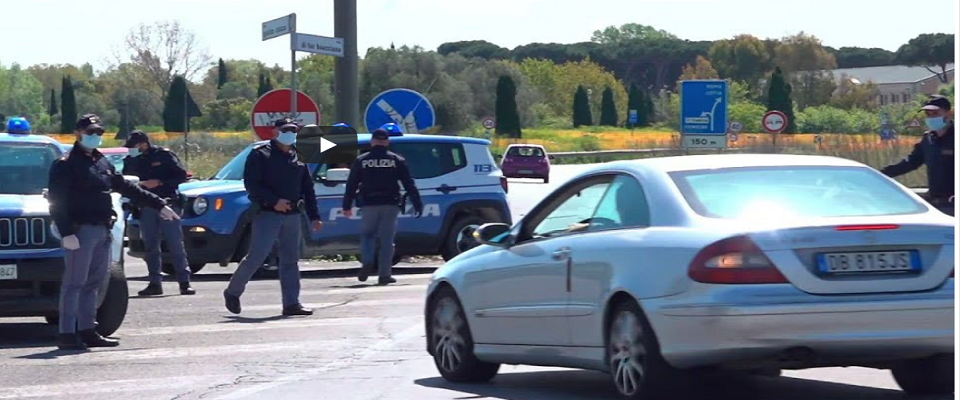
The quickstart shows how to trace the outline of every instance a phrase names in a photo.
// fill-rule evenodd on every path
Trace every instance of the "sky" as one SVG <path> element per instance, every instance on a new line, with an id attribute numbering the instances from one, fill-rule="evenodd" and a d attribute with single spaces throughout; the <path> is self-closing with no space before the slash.
<path id="1" fill-rule="evenodd" d="M 482 0 L 358 0 L 358 47 L 361 58 L 369 47 L 417 45 L 432 51 L 445 41 L 484 40 L 509 48 L 534 42 L 572 43 L 590 40 L 593 31 L 609 26 L 636 23 L 654 26 L 689 40 L 716 40 L 742 33 L 777 38 L 803 31 L 816 36 L 829 46 L 879 47 L 893 51 L 920 33 L 957 33 L 958 0 L 794 0 Z M 256 59 L 290 68 L 289 40 L 284 37 L 261 42 L 261 23 L 296 12 L 299 32 L 333 37 L 333 0 L 0 0 L 3 9 L 15 11 L 6 15 L 0 28 L 0 63 L 25 65 L 91 62 L 98 71 L 111 63 L 115 49 L 121 49 L 126 32 L 140 24 L 177 19 L 183 27 L 193 32 L 213 59 Z M 11 18 L 12 14 L 31 18 Z"/>

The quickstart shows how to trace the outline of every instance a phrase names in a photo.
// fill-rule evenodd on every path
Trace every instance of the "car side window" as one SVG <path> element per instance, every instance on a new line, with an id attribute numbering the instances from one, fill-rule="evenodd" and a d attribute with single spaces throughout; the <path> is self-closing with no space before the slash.
<path id="1" fill-rule="evenodd" d="M 459 143 L 398 143 L 390 146 L 390 150 L 402 156 L 407 160 L 407 164 L 413 178 L 418 179 L 432 178 L 447 174 L 466 167 L 463 145 Z"/>
<path id="2" fill-rule="evenodd" d="M 612 177 L 601 177 L 599 178 L 588 178 L 579 184 L 572 185 L 569 190 L 563 192 L 545 208 L 531 219 L 532 228 L 528 229 L 529 235 L 523 235 L 533 239 L 562 236 L 586 231 L 589 226 L 589 218 L 594 214 L 597 207 L 610 187 Z"/>
<path id="3" fill-rule="evenodd" d="M 639 182 L 633 177 L 626 175 L 618 175 L 613 181 L 591 218 L 589 230 L 591 232 L 623 228 L 641 228 L 650 226 L 650 210 L 645 194 Z"/>

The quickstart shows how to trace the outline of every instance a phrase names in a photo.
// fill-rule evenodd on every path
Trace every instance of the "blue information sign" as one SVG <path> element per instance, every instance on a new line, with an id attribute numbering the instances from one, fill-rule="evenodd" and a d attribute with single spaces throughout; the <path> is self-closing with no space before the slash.
<path id="1" fill-rule="evenodd" d="M 631 109 L 630 111 L 629 109 L 629 123 L 634 124 L 638 123 L 638 111 L 636 110 Z"/>
<path id="2" fill-rule="evenodd" d="M 727 132 L 728 108 L 728 86 L 725 80 L 693 80 L 682 82 L 681 91 L 681 134 L 687 134 L 724 136 Z"/>
<path id="3" fill-rule="evenodd" d="M 400 126 L 405 134 L 410 133 L 415 134 L 435 126 L 436 114 L 432 105 L 426 97 L 414 90 L 398 88 L 385 91 L 374 97 L 367 107 L 365 114 L 365 124 L 369 132 L 387 123 L 395 123 Z"/>

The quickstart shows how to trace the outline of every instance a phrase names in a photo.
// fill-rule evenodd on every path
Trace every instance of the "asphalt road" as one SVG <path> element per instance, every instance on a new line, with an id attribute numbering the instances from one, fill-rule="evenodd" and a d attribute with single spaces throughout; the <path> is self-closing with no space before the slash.
<path id="1" fill-rule="evenodd" d="M 440 378 L 424 348 L 423 299 L 428 275 L 397 275 L 399 283 L 383 288 L 348 277 L 332 278 L 322 269 L 353 268 L 357 265 L 305 263 L 301 301 L 317 311 L 310 317 L 280 317 L 280 295 L 277 281 L 252 281 L 242 299 L 245 311 L 238 317 L 225 311 L 221 294 L 235 266 L 206 268 L 194 280 L 196 296 L 179 296 L 172 280 L 164 285 L 169 294 L 156 298 L 137 298 L 135 293 L 146 285 L 146 268 L 141 261 L 128 259 L 127 266 L 132 296 L 126 321 L 115 337 L 121 340 L 121 347 L 79 353 L 61 352 L 54 347 L 56 330 L 39 319 L 0 319 L 0 399 L 235 399 L 430 400 L 439 399 L 576 400 L 616 398 L 606 375 L 588 371 L 504 365 L 499 376 L 487 385 L 450 385 Z M 732 375 L 713 377 L 679 398 L 720 400 L 749 398 L 785 400 L 798 399 L 905 399 L 888 372 L 857 368 L 828 368 L 784 373 L 785 377 L 775 378 Z M 511 200 L 518 214 L 523 214 L 548 188 L 562 183 L 560 178 L 549 185 L 511 181 Z"/>

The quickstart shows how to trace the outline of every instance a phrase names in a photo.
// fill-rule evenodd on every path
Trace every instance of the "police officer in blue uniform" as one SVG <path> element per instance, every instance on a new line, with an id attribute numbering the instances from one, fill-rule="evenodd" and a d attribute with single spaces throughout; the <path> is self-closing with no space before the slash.
<path id="1" fill-rule="evenodd" d="M 26 118 L 18 117 L 14 117 L 9 120 L 7 124 L 7 132 L 11 134 L 31 134 L 31 126 L 29 122 Z"/>
<path id="2" fill-rule="evenodd" d="M 161 218 L 169 220 L 180 218 L 160 197 L 127 181 L 97 149 L 102 143 L 103 129 L 101 120 L 96 114 L 85 114 L 76 123 L 76 141 L 71 152 L 54 162 L 50 170 L 48 196 L 50 212 L 65 251 L 65 266 L 60 294 L 59 314 L 59 348 L 77 350 L 89 347 L 111 347 L 119 345 L 118 341 L 102 337 L 95 329 L 96 306 L 99 288 L 108 273 L 112 238 L 110 230 L 118 216 L 114 214 L 111 192 L 118 192 L 139 203 L 159 211 Z"/>
<path id="3" fill-rule="evenodd" d="M 243 259 L 224 293 L 225 307 L 232 313 L 237 314 L 241 312 L 240 298 L 247 284 L 257 270 L 261 267 L 276 243 L 279 255 L 279 277 L 282 295 L 282 315 L 312 315 L 313 311 L 299 303 L 300 275 L 298 264 L 300 253 L 302 212 L 306 212 L 314 231 L 319 231 L 323 226 L 319 213 L 313 180 L 308 167 L 298 159 L 295 144 L 299 127 L 290 117 L 275 121 L 275 132 L 277 136 L 268 143 L 255 147 L 246 160 L 244 174 L 244 184 L 252 205 L 256 210 L 251 229 L 252 235 L 249 252 Z"/>
<path id="4" fill-rule="evenodd" d="M 370 151 L 358 157 L 352 165 L 346 188 L 342 206 L 345 216 L 352 217 L 352 209 L 355 198 L 358 207 L 362 209 L 361 222 L 361 243 L 363 264 L 358 279 L 362 282 L 367 280 L 374 259 L 378 260 L 379 284 L 384 285 L 397 282 L 391 275 L 395 235 L 398 215 L 401 211 L 401 196 L 398 182 L 403 185 L 415 208 L 418 218 L 422 215 L 423 207 L 418 190 L 404 158 L 397 154 L 388 150 L 390 133 L 387 129 L 377 128 L 372 134 Z"/>
<path id="5" fill-rule="evenodd" d="M 924 196 L 930 203 L 941 211 L 951 216 L 955 215 L 955 134 L 954 123 L 950 115 L 951 103 L 945 96 L 933 95 L 926 101 L 921 109 L 926 115 L 926 124 L 929 129 L 915 146 L 912 152 L 900 162 L 883 168 L 881 172 L 890 177 L 897 177 L 913 171 L 925 165 L 927 170 L 928 191 Z"/>
<path id="6" fill-rule="evenodd" d="M 138 176 L 140 186 L 162 198 L 178 213 L 182 213 L 183 206 L 179 186 L 187 180 L 186 169 L 176 154 L 167 148 L 151 145 L 146 133 L 139 130 L 131 131 L 124 145 L 130 150 L 130 158 L 125 160 L 123 173 Z M 137 294 L 141 296 L 154 296 L 163 294 L 161 269 L 161 238 L 166 244 L 176 273 L 181 295 L 192 295 L 196 293 L 190 284 L 190 272 L 183 242 L 183 233 L 180 219 L 164 221 L 154 209 L 147 207 L 139 207 L 138 218 L 146 255 L 145 260 L 149 273 L 149 285 Z"/>

